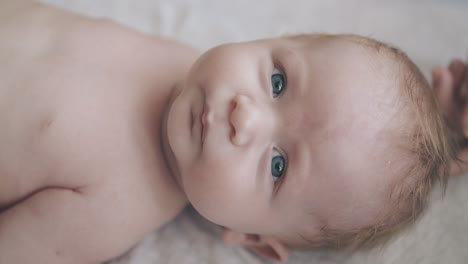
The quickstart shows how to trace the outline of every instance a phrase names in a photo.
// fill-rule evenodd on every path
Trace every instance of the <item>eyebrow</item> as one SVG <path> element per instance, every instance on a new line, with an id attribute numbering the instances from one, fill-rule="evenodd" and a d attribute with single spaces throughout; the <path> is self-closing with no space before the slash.
<path id="1" fill-rule="evenodd" d="M 296 100 L 304 95 L 306 91 L 306 87 L 304 81 L 304 77 L 306 73 L 305 69 L 306 65 L 304 59 L 300 57 L 295 48 L 287 47 L 281 47 L 277 53 L 277 58 L 281 63 L 287 75 L 287 87 L 292 85 L 294 92 L 292 92 L 293 96 L 288 100 Z M 303 183 L 307 171 L 309 166 L 304 166 L 308 163 L 305 158 L 311 155 L 304 155 L 307 151 L 302 150 L 304 145 L 296 141 L 291 144 L 293 147 L 285 151 L 287 158 L 287 169 L 285 179 L 281 182 L 278 190 L 275 196 L 281 195 L 285 186 L 290 185 L 292 181 L 297 181 L 297 177 L 299 177 L 299 173 L 303 174 L 299 183 Z M 294 154 L 287 154 L 292 153 Z"/>
<path id="2" fill-rule="evenodd" d="M 283 186 L 288 186 L 292 184 L 292 182 L 299 182 L 293 185 L 294 186 L 305 184 L 306 178 L 308 174 L 307 171 L 309 171 L 309 166 L 305 166 L 308 164 L 307 157 L 310 155 L 304 154 L 308 152 L 303 150 L 305 149 L 304 145 L 299 142 L 295 142 L 289 152 L 292 155 L 288 155 L 288 162 L 287 173 L 283 183 L 278 193 L 282 192 Z M 288 188 L 293 188 L 292 186 Z"/>
<path id="3" fill-rule="evenodd" d="M 287 87 L 292 86 L 292 95 L 289 100 L 294 101 L 304 95 L 306 90 L 304 81 L 305 69 L 304 71 L 305 64 L 304 60 L 300 57 L 295 49 L 290 47 L 283 47 L 278 52 L 278 58 L 281 62 L 287 75 Z M 303 144 L 296 141 L 291 144 L 292 146 L 286 153 L 288 160 L 286 175 L 277 192 L 276 195 L 280 195 L 283 191 L 284 187 L 290 185 L 292 181 L 297 181 L 298 173 L 306 174 L 305 164 L 307 164 L 304 160 L 304 156 L 310 156 L 308 155 L 304 155 L 305 151 L 301 151 Z M 300 182 L 304 182 L 303 178 Z M 300 178 L 306 177 L 304 176 Z"/>
<path id="4" fill-rule="evenodd" d="M 287 84 L 289 87 L 292 83 L 294 90 L 299 92 L 294 92 L 295 97 L 298 96 L 298 97 L 302 96 L 305 92 L 305 82 L 304 84 L 305 69 L 304 69 L 306 65 L 302 57 L 299 56 L 296 49 L 289 47 L 284 47 L 279 53 L 278 57 L 282 61 L 284 69 L 287 74 Z"/>
<path id="5" fill-rule="evenodd" d="M 261 155 L 261 156 L 257 164 L 257 174 L 256 176 L 257 184 L 261 184 L 265 182 L 264 181 L 263 177 L 266 177 L 267 172 L 266 170 L 268 162 L 268 156 L 270 155 L 267 155 L 268 151 L 268 149 L 265 149 Z"/>
<path id="6" fill-rule="evenodd" d="M 296 175 L 300 175 L 301 172 L 303 176 L 303 177 L 307 177 L 308 173 L 305 172 L 309 171 L 310 160 L 308 157 L 311 155 L 304 149 L 307 149 L 303 143 L 296 143 L 295 152 L 296 152 L 295 156 L 297 161 L 296 168 L 297 168 L 296 173 Z M 300 172 L 298 168 L 302 169 Z M 303 178 L 301 181 L 303 182 Z"/>

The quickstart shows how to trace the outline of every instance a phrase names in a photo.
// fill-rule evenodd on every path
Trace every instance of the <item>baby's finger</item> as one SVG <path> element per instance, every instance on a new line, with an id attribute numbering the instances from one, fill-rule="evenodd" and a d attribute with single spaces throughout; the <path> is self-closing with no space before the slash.
<path id="1" fill-rule="evenodd" d="M 460 93 L 463 97 L 463 98 L 467 99 L 468 97 L 468 67 L 466 67 L 466 72 L 462 81 L 462 83 L 460 89 Z M 467 101 L 466 99 L 465 101 Z"/>
<path id="2" fill-rule="evenodd" d="M 457 94 L 455 95 L 461 97 L 459 98 L 463 100 L 467 99 L 468 95 L 468 91 L 466 89 L 462 89 L 463 82 L 465 78 L 466 72 L 465 65 L 463 61 L 456 59 L 451 62 L 448 67 L 453 79 L 453 84 L 455 88 L 460 90 L 454 92 Z"/>
<path id="3" fill-rule="evenodd" d="M 455 107 L 453 81 L 451 74 L 446 68 L 442 67 L 438 67 L 433 69 L 432 74 L 433 79 L 432 82 L 435 95 L 438 103 L 443 113 L 449 117 L 453 114 L 452 111 Z"/>
<path id="4" fill-rule="evenodd" d="M 463 137 L 466 139 L 468 139 L 468 106 L 465 105 L 464 108 L 461 113 L 462 114 L 460 119 L 460 123 L 461 122 L 459 127 L 461 128 L 463 133 Z"/>
<path id="5" fill-rule="evenodd" d="M 452 176 L 456 176 L 467 172 L 468 170 L 468 149 L 465 148 L 459 152 L 457 156 L 459 160 L 460 161 L 453 161 L 450 166 L 450 175 Z"/>
<path id="6" fill-rule="evenodd" d="M 463 79 L 462 81 L 465 88 L 468 89 L 468 59 L 467 61 L 464 65 L 464 70 Z"/>

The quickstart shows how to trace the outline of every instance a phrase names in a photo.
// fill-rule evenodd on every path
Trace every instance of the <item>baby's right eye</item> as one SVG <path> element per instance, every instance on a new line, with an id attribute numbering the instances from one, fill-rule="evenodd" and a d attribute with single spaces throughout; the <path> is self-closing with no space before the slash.
<path id="1" fill-rule="evenodd" d="M 275 68 L 271 76 L 271 82 L 273 94 L 274 99 L 275 98 L 279 96 L 283 93 L 286 88 L 286 80 L 285 76 L 281 71 L 276 68 Z"/>
<path id="2" fill-rule="evenodd" d="M 273 156 L 271 163 L 271 174 L 273 178 L 274 183 L 275 182 L 281 179 L 281 177 L 285 174 L 286 168 L 286 161 L 282 154 L 281 154 L 277 151 L 273 151 L 276 152 Z"/>

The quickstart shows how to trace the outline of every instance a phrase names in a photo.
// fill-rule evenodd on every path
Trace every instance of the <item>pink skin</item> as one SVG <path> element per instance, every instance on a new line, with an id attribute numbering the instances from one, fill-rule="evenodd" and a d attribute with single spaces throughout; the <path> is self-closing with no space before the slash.
<path id="1" fill-rule="evenodd" d="M 348 40 L 318 38 L 310 40 L 275 39 L 224 45 L 208 51 L 195 63 L 186 79 L 181 84 L 167 115 L 167 138 L 169 147 L 165 151 L 176 179 L 191 204 L 205 217 L 215 223 L 244 234 L 256 234 L 262 237 L 298 240 L 298 233 L 316 234 L 325 222 L 332 227 L 351 228 L 374 221 L 384 207 L 389 184 L 393 181 L 394 175 L 387 172 L 391 159 L 383 133 L 395 112 L 393 104 L 397 96 L 394 80 L 385 78 L 389 69 L 384 59 L 373 57 L 367 47 Z M 286 157 L 286 173 L 276 182 L 271 173 L 271 160 L 277 154 Z M 274 98 L 272 92 L 271 75 L 279 70 L 285 75 L 287 85 L 280 96 Z"/>
<path id="2" fill-rule="evenodd" d="M 448 67 L 435 67 L 432 73 L 432 82 L 437 99 L 442 111 L 456 135 L 458 143 L 460 143 L 462 147 L 461 151 L 458 153 L 458 157 L 466 163 L 453 163 L 451 167 L 451 174 L 456 175 L 460 174 L 468 170 L 468 148 L 467 149 L 468 143 L 467 139 L 468 135 L 468 109 L 467 105 L 468 99 L 468 65 L 461 60 L 452 60 Z"/>

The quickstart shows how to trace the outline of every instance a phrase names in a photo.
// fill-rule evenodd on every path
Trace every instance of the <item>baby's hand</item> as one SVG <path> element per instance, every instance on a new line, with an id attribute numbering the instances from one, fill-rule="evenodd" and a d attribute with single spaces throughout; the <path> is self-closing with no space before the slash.
<path id="1" fill-rule="evenodd" d="M 457 142 L 461 145 L 462 148 L 458 154 L 458 156 L 463 162 L 468 162 L 468 64 L 460 60 L 454 60 L 449 64 L 448 68 L 440 67 L 433 69 L 432 74 L 432 83 L 438 103 L 449 125 L 455 134 Z M 466 164 L 461 163 L 460 166 L 452 166 L 451 173 L 453 175 L 459 174 L 468 170 L 468 163 Z"/>
<path id="2" fill-rule="evenodd" d="M 449 68 L 439 67 L 432 70 L 432 83 L 438 103 L 451 127 L 460 139 L 468 137 L 468 75 L 468 65 L 460 60 L 453 60 L 448 67 Z"/>

